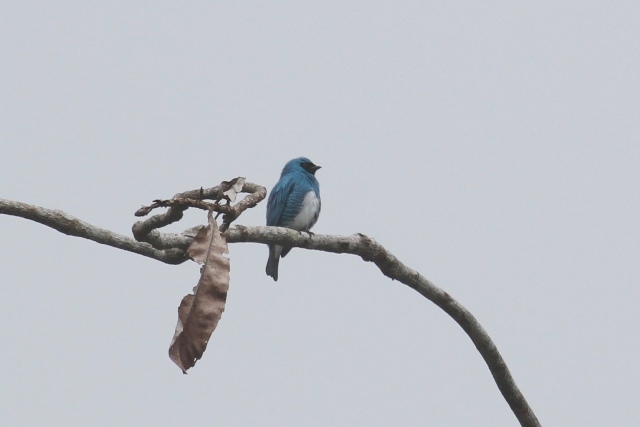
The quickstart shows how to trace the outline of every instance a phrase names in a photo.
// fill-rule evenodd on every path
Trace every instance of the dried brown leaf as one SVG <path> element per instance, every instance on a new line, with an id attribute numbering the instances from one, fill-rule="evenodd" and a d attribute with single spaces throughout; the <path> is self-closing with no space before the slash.
<path id="1" fill-rule="evenodd" d="M 212 237 L 212 232 L 210 224 L 209 226 L 202 226 L 195 236 L 187 250 L 189 257 L 199 264 L 204 264 L 207 258 L 208 253 L 210 244 Z"/>
<path id="2" fill-rule="evenodd" d="M 235 202 L 238 193 L 242 191 L 245 181 L 245 177 L 237 177 L 228 183 L 232 185 L 228 190 L 223 193 L 229 200 L 231 202 Z"/>
<path id="3" fill-rule="evenodd" d="M 220 233 L 211 211 L 208 212 L 209 225 L 200 230 L 189 247 L 188 252 L 193 259 L 204 264 L 201 268 L 201 276 L 194 290 L 194 294 L 190 294 L 184 297 L 178 309 L 178 320 L 169 351 L 169 356 L 184 373 L 196 363 L 202 356 L 212 333 L 215 329 L 224 309 L 229 285 L 229 276 L 230 266 L 229 259 L 224 254 L 228 253 L 227 241 Z"/>

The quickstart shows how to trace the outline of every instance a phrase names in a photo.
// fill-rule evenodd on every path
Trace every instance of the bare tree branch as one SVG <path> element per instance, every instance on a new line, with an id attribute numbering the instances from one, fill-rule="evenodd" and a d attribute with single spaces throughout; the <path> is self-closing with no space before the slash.
<path id="1" fill-rule="evenodd" d="M 223 223 L 220 229 L 223 233 L 235 219 L 245 210 L 253 207 L 266 197 L 266 188 L 246 181 L 241 176 L 230 181 L 224 181 L 218 186 L 207 189 L 193 190 L 176 194 L 172 201 L 162 201 L 156 200 L 154 204 L 148 207 L 143 207 L 136 212 L 136 216 L 146 215 L 152 209 L 159 206 L 170 206 L 165 213 L 155 215 L 145 220 L 137 222 L 133 225 L 132 231 L 136 240 L 150 243 L 157 249 L 162 249 L 178 247 L 186 249 L 191 240 L 184 240 L 175 235 L 160 233 L 157 229 L 178 221 L 182 218 L 184 210 L 191 206 L 207 210 L 211 208 L 217 212 L 224 213 Z M 250 194 L 234 205 L 219 205 L 220 200 L 234 201 L 237 191 Z M 194 203 L 194 201 L 201 201 L 206 199 L 215 200 L 215 204 L 211 205 L 204 203 Z"/>
<path id="2" fill-rule="evenodd" d="M 238 225 L 226 231 L 225 235 L 229 243 L 244 242 L 262 243 L 266 244 L 273 243 L 281 245 L 337 253 L 346 253 L 360 256 L 364 261 L 373 262 L 383 274 L 412 288 L 434 303 L 452 317 L 469 336 L 488 366 L 500 391 L 522 426 L 531 427 L 541 426 L 535 415 L 517 386 L 497 348 L 485 330 L 470 312 L 446 292 L 425 278 L 418 272 L 406 266 L 391 253 L 370 237 L 359 233 L 346 237 L 304 233 L 289 229 L 277 227 L 247 227 Z"/>
<path id="3" fill-rule="evenodd" d="M 152 258 L 170 264 L 180 264 L 188 259 L 185 250 L 180 248 L 186 240 L 185 249 L 190 239 L 183 236 L 176 240 L 174 247 L 161 250 L 156 249 L 147 243 L 141 243 L 133 239 L 93 225 L 80 220 L 62 211 L 50 209 L 15 201 L 0 199 L 0 214 L 16 216 L 31 220 L 42 224 L 68 235 L 85 238 L 99 243 Z"/>
<path id="4" fill-rule="evenodd" d="M 412 288 L 434 303 L 452 317 L 468 335 L 482 356 L 489 368 L 499 389 L 522 426 L 540 427 L 538 420 L 515 383 L 495 344 L 473 315 L 447 293 L 415 271 L 406 266 L 374 240 L 362 234 L 356 234 L 347 237 L 304 233 L 280 227 L 249 227 L 238 225 L 226 230 L 223 235 L 229 243 L 253 242 L 266 244 L 273 243 L 282 245 L 336 253 L 347 253 L 359 256 L 364 260 L 375 264 L 383 274 Z M 181 206 L 170 208 L 164 213 L 134 224 L 134 236 L 154 244 L 143 243 L 84 222 L 63 212 L 8 200 L 0 199 L 0 213 L 26 218 L 48 226 L 66 234 L 84 238 L 103 244 L 143 255 L 170 264 L 177 264 L 187 260 L 186 249 L 196 233 L 190 229 L 182 234 L 162 234 L 156 228 L 179 220 L 184 210 Z M 252 193 L 233 207 L 242 206 L 224 223 L 229 224 L 245 209 L 253 206 L 266 196 L 265 188 L 245 182 L 243 190 Z M 210 198 L 218 200 L 223 199 L 224 183 L 206 191 Z M 200 191 L 181 193 L 184 198 L 200 199 Z"/>

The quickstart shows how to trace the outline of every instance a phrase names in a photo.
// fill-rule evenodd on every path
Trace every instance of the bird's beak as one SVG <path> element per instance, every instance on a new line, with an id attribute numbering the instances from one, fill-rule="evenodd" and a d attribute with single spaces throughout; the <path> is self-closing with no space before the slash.
<path id="1" fill-rule="evenodd" d="M 313 169 L 313 173 L 314 173 L 321 168 L 321 166 L 315 165 L 314 165 Z"/>

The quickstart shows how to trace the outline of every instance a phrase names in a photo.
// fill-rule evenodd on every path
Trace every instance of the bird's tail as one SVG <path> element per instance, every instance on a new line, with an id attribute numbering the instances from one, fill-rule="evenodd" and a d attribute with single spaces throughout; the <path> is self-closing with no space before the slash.
<path id="1" fill-rule="evenodd" d="M 271 277 L 276 281 L 278 280 L 278 267 L 279 263 L 280 255 L 282 251 L 282 247 L 277 245 L 269 245 L 269 256 L 265 271 L 267 275 Z"/>

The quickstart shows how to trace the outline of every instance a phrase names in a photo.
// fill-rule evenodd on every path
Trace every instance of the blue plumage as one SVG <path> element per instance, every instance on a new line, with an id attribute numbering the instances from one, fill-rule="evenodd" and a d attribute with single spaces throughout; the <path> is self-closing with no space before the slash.
<path id="1" fill-rule="evenodd" d="M 285 227 L 300 231 L 309 231 L 317 221 L 321 208 L 319 185 L 314 173 L 321 167 L 312 163 L 308 158 L 301 157 L 289 161 L 283 169 L 279 180 L 270 193 L 267 206 L 267 225 Z M 269 257 L 265 272 L 277 282 L 278 276 L 278 267 L 280 256 L 284 257 L 292 249 L 276 245 L 269 245 Z"/>

